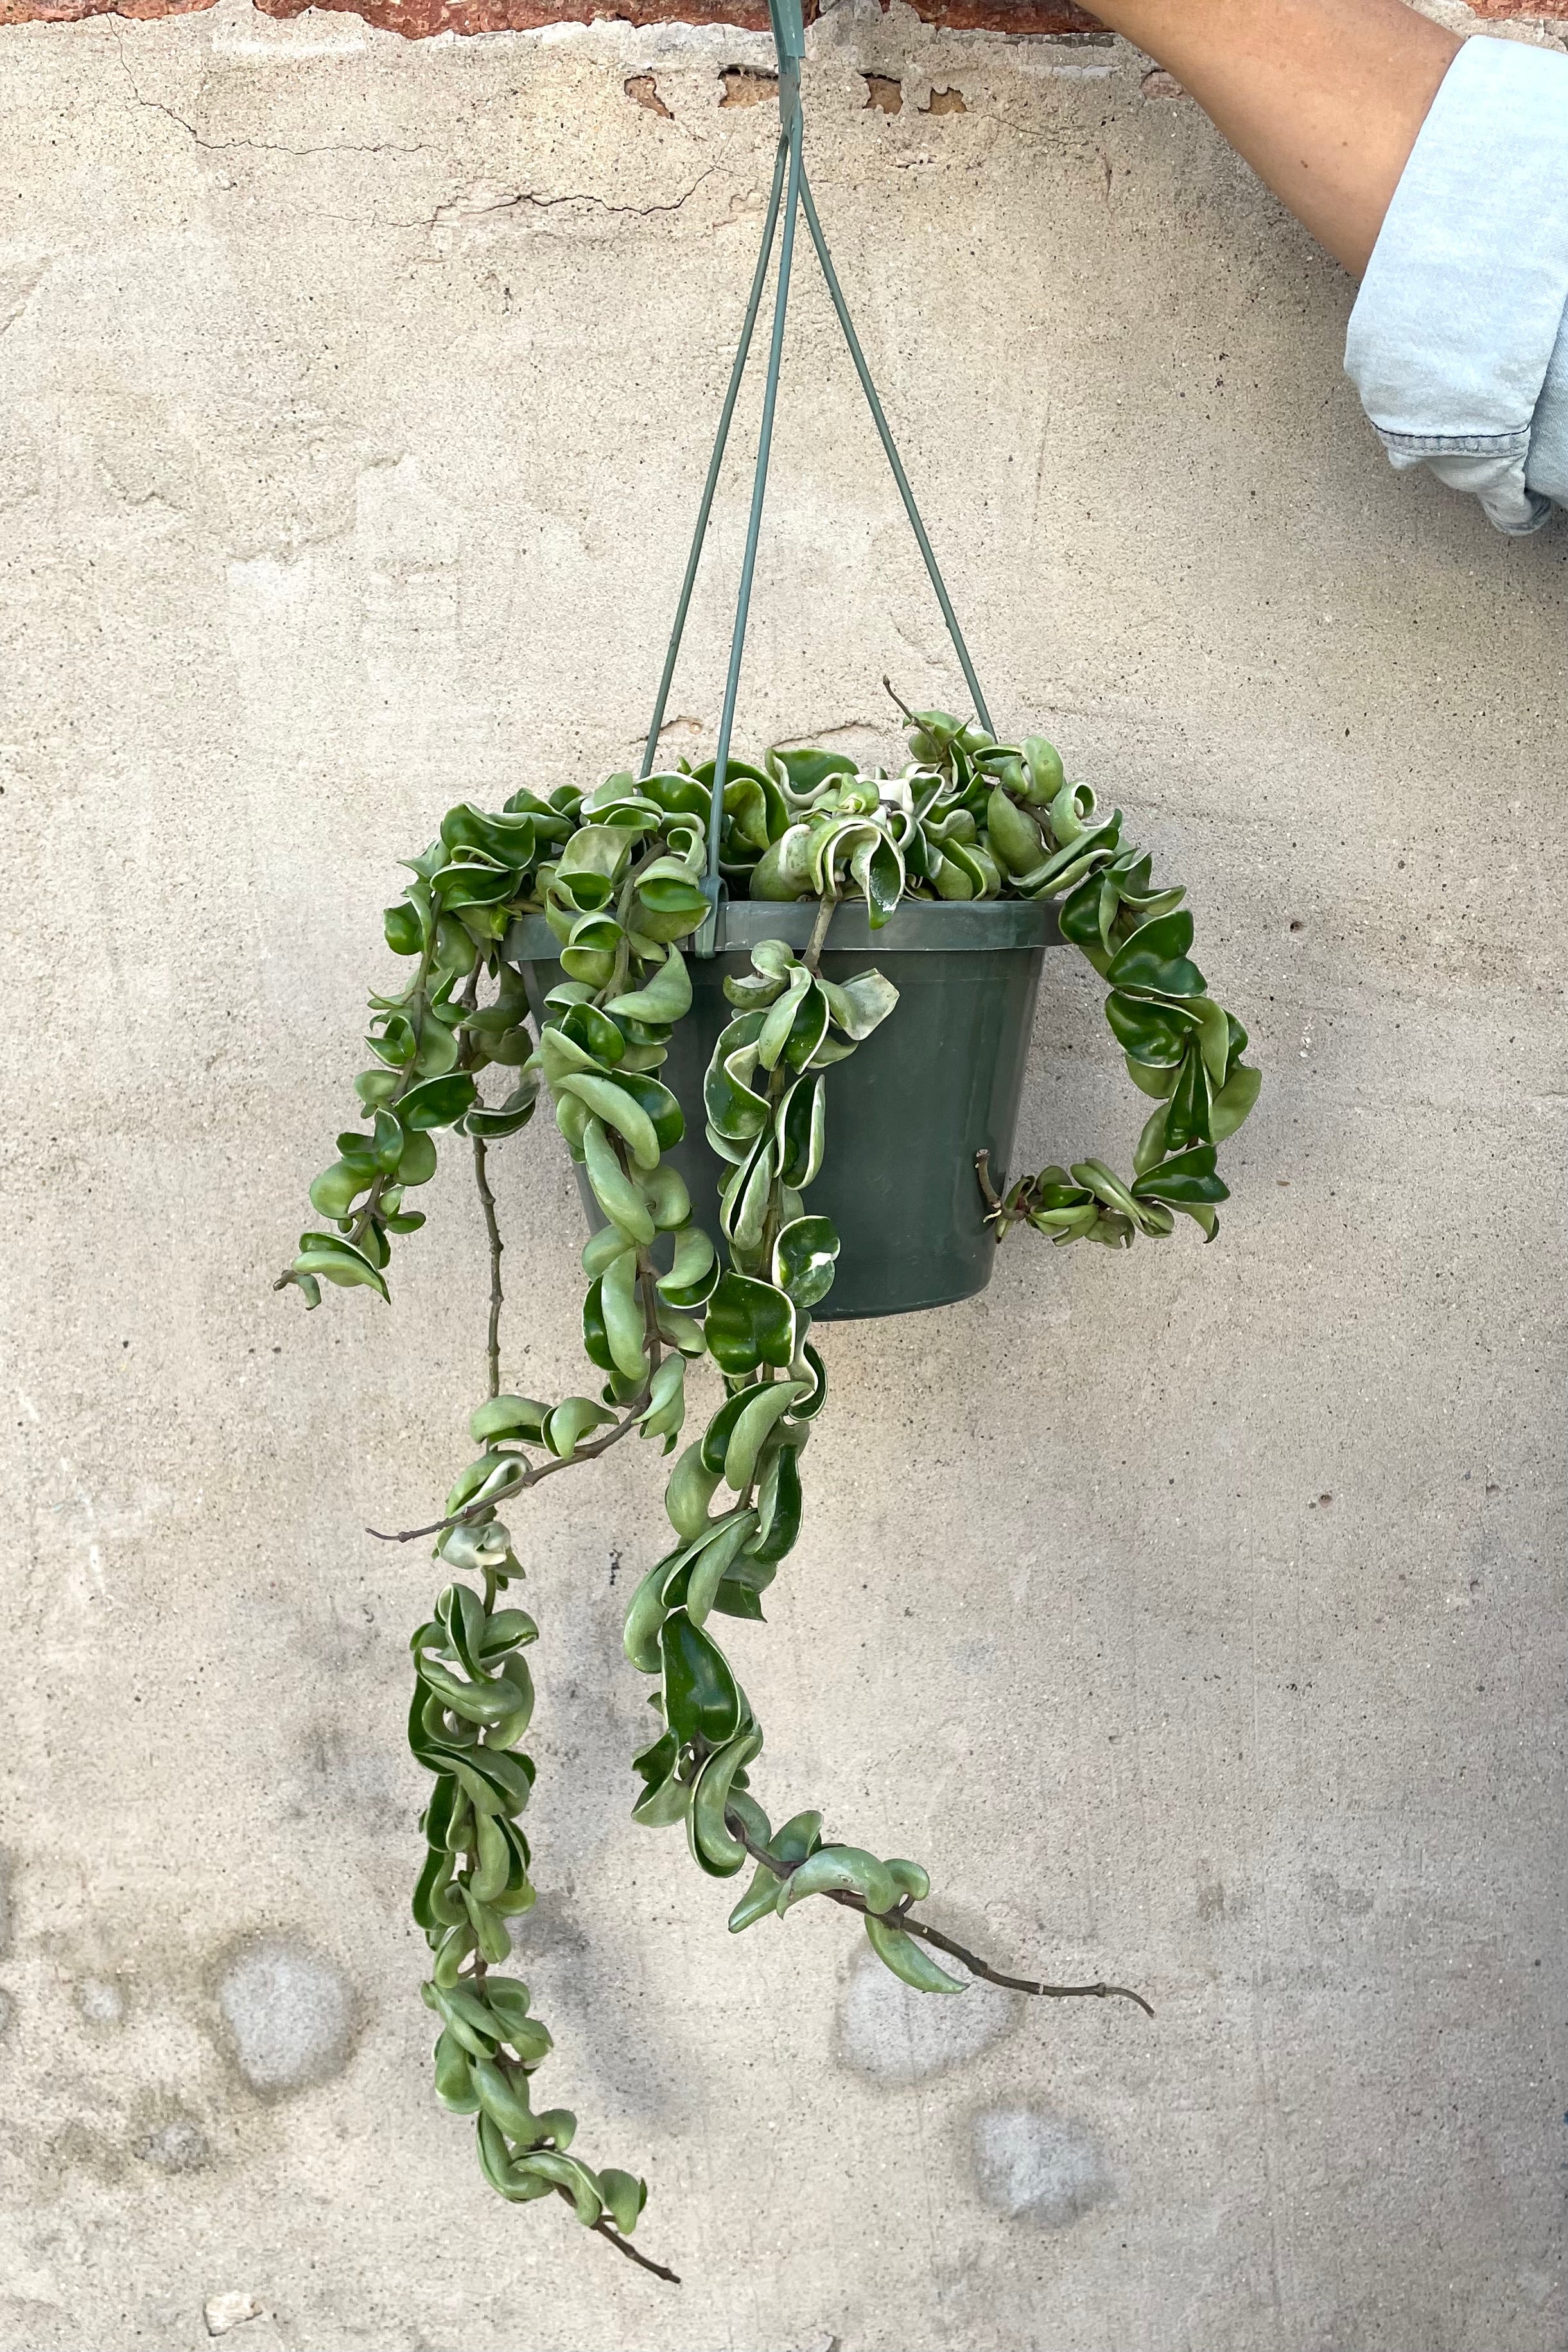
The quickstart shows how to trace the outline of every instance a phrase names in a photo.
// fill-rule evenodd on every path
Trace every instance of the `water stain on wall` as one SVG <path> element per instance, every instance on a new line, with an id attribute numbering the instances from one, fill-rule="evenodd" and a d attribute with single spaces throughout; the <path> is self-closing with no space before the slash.
<path id="1" fill-rule="evenodd" d="M 348 2063 L 361 2023 L 357 1993 L 334 1962 L 300 1939 L 276 1935 L 257 1935 L 233 1947 L 221 1962 L 215 1992 L 234 2064 L 250 2088 L 265 2096 L 285 2095 L 333 2078 Z"/>
<path id="2" fill-rule="evenodd" d="M 1050 2229 L 1064 2229 L 1116 2195 L 1115 2179 L 1103 2149 L 1086 2127 L 1070 2119 L 1024 2105 L 983 2110 L 973 2118 L 973 2134 L 975 2173 L 983 2201 L 1012 2219 L 1027 2219 Z"/>
<path id="3" fill-rule="evenodd" d="M 125 1997 L 120 1985 L 110 1979 L 89 1975 L 81 1979 L 75 1988 L 76 2005 L 80 2015 L 89 2024 L 109 2027 L 123 2023 L 126 2011 Z"/>
<path id="4" fill-rule="evenodd" d="M 286 1820 L 312 1819 L 351 1824 L 371 1838 L 398 1834 L 412 1819 L 414 1811 L 401 1758 L 363 1744 L 355 1727 L 343 1725 L 324 1713 L 310 1724 L 299 1746 L 300 1770 L 280 1783 L 278 1794 L 279 1817 Z"/>
<path id="5" fill-rule="evenodd" d="M 47 2134 L 47 2146 L 40 2153 L 41 2168 L 57 2191 L 74 2175 L 113 2188 L 121 2186 L 127 2173 L 131 2160 L 122 2138 L 122 2119 L 111 2115 L 89 2118 L 85 2114 L 73 2114 L 61 2127 Z"/>
<path id="6" fill-rule="evenodd" d="M 137 2159 L 169 2176 L 207 2170 L 213 2163 L 213 2151 L 206 2136 L 188 2116 L 177 2115 L 143 2132 L 132 2144 Z"/>
<path id="7" fill-rule="evenodd" d="M 876 2084 L 890 2087 L 906 2085 L 971 2061 L 1018 2022 L 1022 1998 L 977 1984 L 963 1996 L 936 1998 L 911 1990 L 867 1951 L 854 1960 L 839 2011 L 837 2032 L 838 2053 L 848 2065 Z"/>

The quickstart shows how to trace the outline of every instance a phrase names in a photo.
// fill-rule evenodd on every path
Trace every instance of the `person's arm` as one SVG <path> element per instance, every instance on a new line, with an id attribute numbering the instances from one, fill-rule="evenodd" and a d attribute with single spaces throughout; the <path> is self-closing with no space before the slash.
<path id="1" fill-rule="evenodd" d="M 1221 131 L 1323 245 L 1363 283 L 1348 327 L 1345 365 L 1394 467 L 1421 469 L 1477 498 L 1500 530 L 1519 536 L 1538 529 L 1555 503 L 1568 507 L 1568 55 L 1547 46 L 1482 37 L 1461 40 L 1397 0 L 1092 0 L 1101 19 L 1166 68 L 1202 105 Z"/>
<path id="2" fill-rule="evenodd" d="M 1222 133 L 1321 244 L 1355 276 L 1363 272 L 1405 163 L 1461 39 L 1397 0 L 1093 0 L 1100 17 L 1168 69 L 1206 111 Z"/>

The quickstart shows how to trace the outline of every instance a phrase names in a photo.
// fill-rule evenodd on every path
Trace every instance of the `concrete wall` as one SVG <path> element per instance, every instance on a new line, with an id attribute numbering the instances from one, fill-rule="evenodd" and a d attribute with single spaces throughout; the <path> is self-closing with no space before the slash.
<path id="1" fill-rule="evenodd" d="M 632 756 L 743 298 L 774 129 L 769 107 L 721 107 L 721 68 L 762 61 L 741 34 L 605 27 L 411 47 L 348 16 L 16 26 L 0 36 L 0 782 L 9 887 L 6 1518 L 13 1529 L 0 2341 L 11 2352 L 205 2344 L 214 2320 L 245 2352 L 1546 2352 L 1564 2342 L 1555 2215 L 1561 2018 L 1563 537 L 1509 542 L 1436 486 L 1396 481 L 1339 367 L 1346 284 L 1215 141 L 1123 50 L 1008 44 L 922 30 L 908 14 L 834 16 L 806 76 L 826 220 L 1005 725 L 1043 723 L 1191 889 L 1214 986 L 1250 1024 L 1268 1077 L 1260 1111 L 1229 1155 L 1237 1199 L 1205 1253 L 1194 1235 L 1124 1257 L 1012 1241 L 985 1297 L 942 1316 L 829 1335 L 836 1401 L 809 1458 L 809 1535 L 736 1653 L 769 1733 L 765 1792 L 776 1811 L 820 1800 L 838 1832 L 929 1860 L 943 1914 L 1005 1963 L 1111 1975 L 1158 2008 L 965 2001 L 909 2010 L 824 1914 L 735 1942 L 723 1889 L 625 1818 L 645 1691 L 617 1657 L 628 1580 L 658 1541 L 657 1465 L 622 1452 L 525 1516 L 542 1625 L 537 1874 L 521 1964 L 556 2032 L 550 2095 L 578 2106 L 589 2156 L 647 2168 L 648 2246 L 686 2277 L 679 2293 L 638 2277 L 559 2210 L 510 2212 L 483 2189 L 467 2128 L 434 2105 L 408 1915 L 420 1778 L 402 1749 L 409 1632 L 437 1582 L 422 1547 L 389 1551 L 361 1532 L 425 1514 L 465 1455 L 462 1420 L 481 1389 L 478 1220 L 457 1171 L 395 1302 L 341 1297 L 308 1318 L 271 1281 L 343 1118 L 393 861 L 458 797 L 595 776 Z M 889 747 L 880 677 L 921 698 L 957 691 L 832 320 L 804 273 L 748 670 L 744 730 Z M 571 1255 L 580 1236 L 563 1151 L 543 1122 L 502 1157 L 510 1382 L 541 1394 L 578 1379 Z M 1139 1118 L 1083 970 L 1051 968 L 1024 1126 L 1028 1154 L 1127 1158 Z M 675 707 L 679 747 L 710 739 L 744 494 L 727 486 Z M 868 72 L 899 80 L 896 116 L 865 107 Z"/>

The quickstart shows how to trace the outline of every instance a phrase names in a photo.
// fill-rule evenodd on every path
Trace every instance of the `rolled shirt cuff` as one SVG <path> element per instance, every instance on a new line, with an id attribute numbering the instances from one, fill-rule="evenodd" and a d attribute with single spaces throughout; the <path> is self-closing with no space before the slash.
<path id="1" fill-rule="evenodd" d="M 1474 494 L 1500 530 L 1520 535 L 1541 526 L 1552 501 L 1568 502 L 1568 55 L 1515 42 L 1475 37 L 1458 51 L 1436 95 L 1392 201 L 1348 325 L 1345 366 L 1395 467 L 1425 465 L 1453 487 Z"/>

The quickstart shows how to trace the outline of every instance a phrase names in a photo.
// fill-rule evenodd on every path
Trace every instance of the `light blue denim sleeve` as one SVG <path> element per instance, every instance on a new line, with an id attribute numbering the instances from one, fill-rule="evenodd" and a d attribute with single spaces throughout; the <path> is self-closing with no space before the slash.
<path id="1" fill-rule="evenodd" d="M 1500 530 L 1517 536 L 1539 528 L 1553 503 L 1568 504 L 1568 55 L 1521 43 L 1476 37 L 1462 47 L 1445 78 L 1399 183 L 1351 316 L 1344 364 L 1394 467 L 1427 466 L 1451 487 L 1474 494 Z"/>

